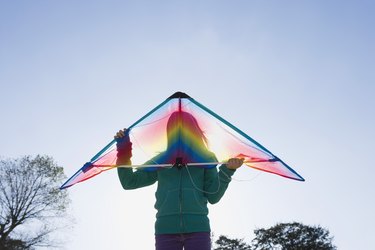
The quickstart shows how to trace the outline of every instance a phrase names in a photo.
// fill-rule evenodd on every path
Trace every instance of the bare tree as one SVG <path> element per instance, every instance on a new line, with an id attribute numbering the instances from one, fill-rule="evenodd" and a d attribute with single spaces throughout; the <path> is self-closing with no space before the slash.
<path id="1" fill-rule="evenodd" d="M 67 209 L 69 204 L 68 192 L 59 190 L 59 186 L 65 177 L 63 169 L 56 164 L 51 157 L 38 155 L 35 157 L 25 156 L 15 159 L 0 159 L 0 249 L 33 249 L 37 246 L 44 246 L 49 247 L 54 246 L 54 242 L 50 236 L 64 224 L 61 220 L 68 219 Z"/>

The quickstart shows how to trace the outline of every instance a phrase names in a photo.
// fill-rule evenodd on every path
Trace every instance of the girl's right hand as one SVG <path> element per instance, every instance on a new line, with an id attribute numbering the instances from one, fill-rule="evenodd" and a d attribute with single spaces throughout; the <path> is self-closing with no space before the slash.
<path id="1" fill-rule="evenodd" d="M 122 159 L 120 161 L 118 161 L 123 163 L 126 162 L 128 163 L 129 162 L 132 155 L 132 144 L 129 137 L 129 130 L 128 132 L 126 128 L 122 130 L 120 130 L 116 133 L 114 137 L 116 141 L 117 153 L 118 151 L 117 157 Z"/>
<path id="2" fill-rule="evenodd" d="M 126 128 L 122 130 L 120 130 L 115 134 L 114 139 L 120 139 L 124 137 L 125 135 Z"/>

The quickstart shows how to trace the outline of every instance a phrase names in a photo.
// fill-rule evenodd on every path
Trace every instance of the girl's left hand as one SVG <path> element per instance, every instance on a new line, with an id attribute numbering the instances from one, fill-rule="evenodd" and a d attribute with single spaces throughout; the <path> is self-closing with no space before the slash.
<path id="1" fill-rule="evenodd" d="M 228 160 L 226 165 L 228 169 L 235 170 L 242 166 L 243 165 L 244 159 L 234 158 L 232 158 Z"/>

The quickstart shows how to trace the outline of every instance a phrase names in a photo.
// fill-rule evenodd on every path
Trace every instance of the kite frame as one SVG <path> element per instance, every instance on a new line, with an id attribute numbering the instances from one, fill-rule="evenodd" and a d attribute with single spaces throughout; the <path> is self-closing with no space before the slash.
<path id="1" fill-rule="evenodd" d="M 145 119 L 169 101 L 174 98 L 178 98 L 181 106 L 181 98 L 186 98 L 209 114 L 211 115 L 238 133 L 242 136 L 250 141 L 273 157 L 274 158 L 269 160 L 253 161 L 247 161 L 243 163 L 269 162 L 273 162 L 278 161 L 282 163 L 287 169 L 300 178 L 300 179 L 295 178 L 266 170 L 252 166 L 250 167 L 258 170 L 275 174 L 287 178 L 299 181 L 305 181 L 305 179 L 289 166 L 284 162 L 259 143 L 255 140 L 220 116 L 197 101 L 193 98 L 182 92 L 176 92 L 158 105 L 135 122 L 130 126 L 127 129 L 125 133 L 129 134 L 130 130 Z M 60 188 L 61 189 L 67 188 L 75 184 L 64 187 L 65 184 L 69 183 L 71 179 L 77 175 L 80 171 L 84 171 L 87 167 L 95 162 L 100 156 L 103 153 L 111 147 L 115 142 L 116 144 L 116 139 L 114 139 L 109 143 L 101 150 L 91 158 L 90 162 L 88 162 L 82 167 L 63 184 Z M 175 164 L 150 164 L 148 165 L 122 165 L 110 167 L 104 171 L 111 169 L 115 167 L 136 168 L 159 167 L 171 167 Z M 188 163 L 187 166 L 214 165 L 223 164 L 226 162 L 212 162 L 208 163 Z M 98 172 L 98 173 L 90 177 L 91 178 L 102 172 Z"/>

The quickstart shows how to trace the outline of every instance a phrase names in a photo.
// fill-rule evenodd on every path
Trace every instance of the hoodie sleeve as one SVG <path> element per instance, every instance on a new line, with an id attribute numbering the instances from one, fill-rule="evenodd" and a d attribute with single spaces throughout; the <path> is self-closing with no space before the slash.
<path id="1" fill-rule="evenodd" d="M 118 167 L 117 169 L 120 182 L 123 188 L 128 190 L 140 188 L 146 186 L 151 185 L 156 182 L 157 178 L 157 171 L 149 171 L 137 170 L 135 171 L 131 168 L 124 168 Z M 132 148 L 132 144 L 130 141 L 129 136 L 125 136 L 125 137 L 117 140 L 117 158 L 116 165 L 131 165 Z"/>
<path id="2" fill-rule="evenodd" d="M 209 203 L 214 204 L 220 201 L 226 191 L 231 180 L 231 176 L 235 173 L 235 170 L 228 169 L 225 164 L 224 164 L 219 167 L 219 171 L 215 168 L 206 169 L 205 176 L 205 182 L 204 189 L 206 192 L 206 196 Z"/>

